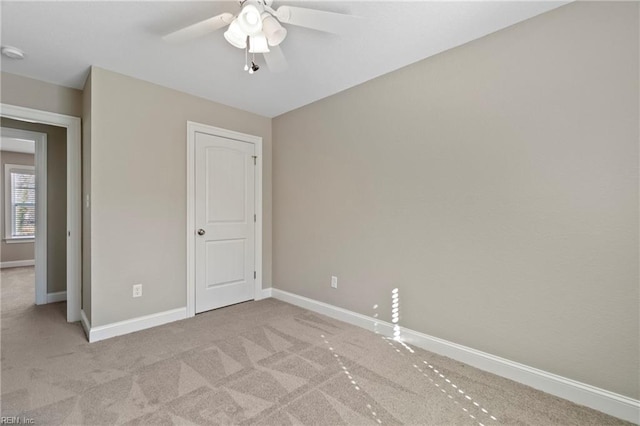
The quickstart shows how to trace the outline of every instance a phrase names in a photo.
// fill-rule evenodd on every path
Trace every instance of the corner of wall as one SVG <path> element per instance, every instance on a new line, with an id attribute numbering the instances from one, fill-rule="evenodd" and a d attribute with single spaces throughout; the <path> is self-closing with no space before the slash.
<path id="1" fill-rule="evenodd" d="M 83 103 L 82 108 L 82 309 L 88 323 L 90 324 L 92 319 L 91 274 L 91 198 L 91 148 L 92 126 L 92 110 L 93 86 L 92 81 L 93 67 L 91 67 L 87 76 L 84 86 L 82 99 Z"/>

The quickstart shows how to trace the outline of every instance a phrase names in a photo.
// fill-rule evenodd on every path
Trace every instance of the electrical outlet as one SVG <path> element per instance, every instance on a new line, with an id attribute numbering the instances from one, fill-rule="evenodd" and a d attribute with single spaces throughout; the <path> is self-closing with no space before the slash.
<path id="1" fill-rule="evenodd" d="M 338 286 L 338 278 L 335 276 L 331 276 L 331 287 L 333 288 L 337 288 Z"/>
<path id="2" fill-rule="evenodd" d="M 134 298 L 143 296 L 142 295 L 142 284 L 134 284 L 133 287 L 133 296 Z"/>

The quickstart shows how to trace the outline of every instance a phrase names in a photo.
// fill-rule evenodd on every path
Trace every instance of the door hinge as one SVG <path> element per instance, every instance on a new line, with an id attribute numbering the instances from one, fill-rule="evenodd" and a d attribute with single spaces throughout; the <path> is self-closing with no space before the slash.
<path id="1" fill-rule="evenodd" d="M 255 156 L 252 156 L 254 163 L 255 166 L 257 163 L 257 156 L 253 155 Z"/>
<path id="2" fill-rule="evenodd" d="M 258 215 L 254 214 L 254 223 L 257 222 L 257 216 Z"/>
<path id="3" fill-rule="evenodd" d="M 258 278 L 257 277 L 257 274 L 255 270 L 254 272 L 254 279 Z"/>

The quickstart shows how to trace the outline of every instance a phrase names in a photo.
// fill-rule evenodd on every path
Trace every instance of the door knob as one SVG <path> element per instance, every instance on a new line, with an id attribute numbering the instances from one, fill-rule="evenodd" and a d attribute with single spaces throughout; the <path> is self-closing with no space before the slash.
<path id="1" fill-rule="evenodd" d="M 197 234 L 201 236 L 205 234 L 205 230 L 203 229 L 198 229 Z"/>

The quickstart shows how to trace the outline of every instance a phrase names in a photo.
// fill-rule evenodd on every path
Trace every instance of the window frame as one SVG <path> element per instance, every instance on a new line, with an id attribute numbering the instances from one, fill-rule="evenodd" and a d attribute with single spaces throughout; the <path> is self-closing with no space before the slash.
<path id="1" fill-rule="evenodd" d="M 4 168 L 4 205 L 5 209 L 4 214 L 5 219 L 4 228 L 4 239 L 6 243 L 31 243 L 35 241 L 35 231 L 33 236 L 13 236 L 13 215 L 14 211 L 13 206 L 11 182 L 11 172 L 15 173 L 20 171 L 27 172 L 22 174 L 33 174 L 37 180 L 35 166 L 14 164 L 5 163 Z M 36 202 L 37 200 L 37 187 L 34 195 Z M 34 208 L 36 203 L 34 201 Z"/>

